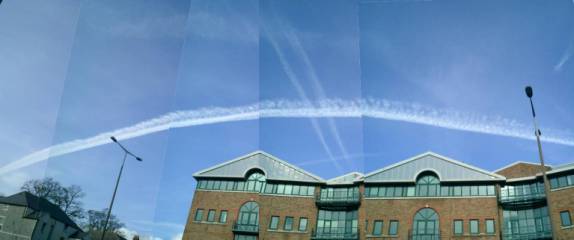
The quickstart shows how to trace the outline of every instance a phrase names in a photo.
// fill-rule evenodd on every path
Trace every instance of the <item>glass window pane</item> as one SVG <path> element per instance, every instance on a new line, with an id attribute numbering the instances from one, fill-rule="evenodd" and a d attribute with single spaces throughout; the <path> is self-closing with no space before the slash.
<path id="1" fill-rule="evenodd" d="M 561 221 L 561 225 L 564 226 L 568 226 L 572 225 L 569 211 L 564 211 L 560 212 Z"/>
<path id="2" fill-rule="evenodd" d="M 473 234 L 478 234 L 479 232 L 479 224 L 478 220 L 470 220 L 470 233 Z"/>
<path id="3" fill-rule="evenodd" d="M 558 180 L 555 178 L 551 178 L 550 180 L 550 184 L 552 188 L 556 188 L 560 187 L 558 185 Z"/>
<path id="4" fill-rule="evenodd" d="M 454 234 L 459 235 L 461 235 L 463 232 L 463 221 L 461 220 L 455 220 L 454 223 Z"/>
<path id="5" fill-rule="evenodd" d="M 194 220 L 197 221 L 201 221 L 203 218 L 203 209 L 197 209 L 196 212 Z"/>
<path id="6" fill-rule="evenodd" d="M 286 217 L 285 220 L 284 226 L 284 230 L 291 231 L 293 226 L 293 217 Z"/>
<path id="7" fill-rule="evenodd" d="M 299 225 L 299 231 L 306 231 L 307 229 L 307 225 L 308 219 L 306 218 L 300 218 Z"/>
<path id="8" fill-rule="evenodd" d="M 470 186 L 462 186 L 462 195 L 465 196 L 470 196 Z"/>
<path id="9" fill-rule="evenodd" d="M 285 194 L 290 195 L 292 194 L 292 187 L 294 186 L 290 185 L 286 185 L 285 188 Z"/>
<path id="10" fill-rule="evenodd" d="M 454 186 L 453 189 L 453 195 L 456 196 L 461 196 L 462 191 L 461 186 Z"/>
<path id="11" fill-rule="evenodd" d="M 226 210 L 222 210 L 220 214 L 219 221 L 221 223 L 225 223 L 227 219 L 227 212 Z"/>
<path id="12" fill-rule="evenodd" d="M 373 231 L 373 235 L 381 235 L 382 233 L 383 221 L 382 221 L 376 220 L 378 221 L 374 221 Z"/>
<path id="13" fill-rule="evenodd" d="M 494 220 L 490 219 L 489 219 L 487 220 L 486 221 L 486 233 L 490 234 L 494 234 L 495 232 L 495 227 Z"/>
<path id="14" fill-rule="evenodd" d="M 487 195 L 490 196 L 494 196 L 495 194 L 495 186 L 493 185 L 488 185 L 487 188 Z"/>
<path id="15" fill-rule="evenodd" d="M 211 209 L 208 211 L 208 215 L 207 220 L 209 222 L 214 222 L 215 220 L 215 210 Z"/>
<path id="16" fill-rule="evenodd" d="M 370 196 L 375 197 L 377 197 L 379 193 L 379 190 L 378 192 L 379 188 L 377 187 L 371 187 L 373 188 L 369 188 L 371 189 Z"/>
<path id="17" fill-rule="evenodd" d="M 294 185 L 293 187 L 292 194 L 295 195 L 300 195 L 300 186 L 298 185 Z"/>
<path id="18" fill-rule="evenodd" d="M 389 231 L 389 235 L 397 235 L 398 231 L 399 222 L 395 220 L 391 220 L 390 222 Z"/>
<path id="19" fill-rule="evenodd" d="M 278 216 L 272 216 L 271 219 L 270 223 L 269 228 L 270 229 L 274 230 L 278 228 L 279 218 Z"/>
<path id="20" fill-rule="evenodd" d="M 487 194 L 486 186 L 482 185 L 480 186 L 479 187 L 479 196 L 486 196 Z"/>

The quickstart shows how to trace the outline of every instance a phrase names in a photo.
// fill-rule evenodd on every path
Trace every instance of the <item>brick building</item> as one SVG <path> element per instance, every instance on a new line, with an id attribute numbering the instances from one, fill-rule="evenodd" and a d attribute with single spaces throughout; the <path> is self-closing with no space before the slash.
<path id="1" fill-rule="evenodd" d="M 196 173 L 197 186 L 184 233 L 184 240 L 309 240 L 407 239 L 422 240 L 447 239 L 552 239 L 574 239 L 574 229 L 570 215 L 574 209 L 574 164 L 547 169 L 551 188 L 550 197 L 546 199 L 540 165 L 518 162 L 498 170 L 491 172 L 430 152 L 419 155 L 367 174 L 354 172 L 329 180 L 325 180 L 264 152 L 258 151 Z"/>

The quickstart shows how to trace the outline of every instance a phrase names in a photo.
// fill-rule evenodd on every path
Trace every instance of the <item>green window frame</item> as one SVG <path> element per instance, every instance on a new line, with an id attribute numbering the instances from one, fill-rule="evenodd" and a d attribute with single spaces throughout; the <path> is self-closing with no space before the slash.
<path id="1" fill-rule="evenodd" d="M 273 230 L 277 230 L 278 229 L 279 221 L 279 216 L 272 216 L 269 224 L 269 229 Z"/>
<path id="2" fill-rule="evenodd" d="M 479 234 L 479 220 L 475 219 L 471 219 L 469 222 L 469 230 L 471 235 L 474 235 Z"/>
<path id="3" fill-rule="evenodd" d="M 494 234 L 495 232 L 496 227 L 495 226 L 495 220 L 493 219 L 489 219 L 485 220 L 486 233 L 489 234 Z"/>
<path id="4" fill-rule="evenodd" d="M 456 235 L 462 235 L 464 231 L 463 226 L 463 220 L 454 220 L 453 223 L 453 234 Z"/>
<path id="5" fill-rule="evenodd" d="M 398 234 L 399 222 L 398 220 L 390 220 L 389 224 L 389 228 L 388 233 L 390 235 L 396 235 Z"/>
<path id="6" fill-rule="evenodd" d="M 565 227 L 572 226 L 571 218 L 570 213 L 569 211 L 561 211 L 560 214 L 561 222 L 561 226 Z"/>
<path id="7" fill-rule="evenodd" d="M 289 216 L 287 216 L 286 218 L 285 216 L 285 220 L 283 229 L 287 231 L 289 231 L 293 230 L 293 217 Z"/>
<path id="8" fill-rule="evenodd" d="M 301 217 L 299 220 L 298 230 L 301 232 L 305 232 L 307 229 L 308 222 L 308 218 L 304 217 Z"/>
<path id="9" fill-rule="evenodd" d="M 196 221 L 202 221 L 203 217 L 203 212 L 204 210 L 200 208 L 198 209 L 196 209 L 196 211 L 194 219 Z"/>
<path id="10" fill-rule="evenodd" d="M 376 235 L 377 236 L 382 234 L 383 225 L 383 221 L 381 220 L 375 220 L 373 226 L 373 228 L 372 235 Z"/>
<path id="11" fill-rule="evenodd" d="M 208 212 L 207 221 L 210 222 L 214 222 L 215 220 L 215 216 L 216 210 L 212 209 L 211 208 Z"/>

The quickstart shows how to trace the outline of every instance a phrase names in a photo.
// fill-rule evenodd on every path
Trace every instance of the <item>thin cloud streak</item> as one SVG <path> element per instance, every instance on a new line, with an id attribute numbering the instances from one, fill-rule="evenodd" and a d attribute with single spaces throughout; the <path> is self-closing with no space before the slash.
<path id="1" fill-rule="evenodd" d="M 270 32 L 266 30 L 265 26 L 263 26 L 264 31 L 270 42 L 280 61 L 282 67 L 289 80 L 294 87 L 298 94 L 300 98 L 307 103 L 310 103 L 310 101 L 306 94 L 304 89 L 301 84 L 298 80 L 297 76 L 290 65 L 285 56 L 274 37 Z M 310 120 L 313 128 L 324 150 L 332 161 L 333 164 L 337 169 L 341 174 L 343 172 L 343 168 L 335 158 L 333 153 L 329 146 L 321 129 L 317 120 L 318 119 L 311 118 Z"/>
<path id="2" fill-rule="evenodd" d="M 412 123 L 455 130 L 516 138 L 530 140 L 535 140 L 531 126 L 514 120 L 495 116 L 495 117 L 446 109 L 437 109 L 413 103 L 406 103 L 386 100 L 368 99 L 351 100 L 328 99 L 311 103 L 300 101 L 289 101 L 285 100 L 273 101 L 265 101 L 251 105 L 235 107 L 216 107 L 193 110 L 171 112 L 161 116 L 135 124 L 131 126 L 99 134 L 92 137 L 70 141 L 48 147 L 23 157 L 0 168 L 0 175 L 55 157 L 110 143 L 109 136 L 115 136 L 121 141 L 171 129 L 231 122 L 254 120 L 269 118 L 368 118 Z M 574 136 L 569 132 L 546 129 L 542 139 L 545 142 L 569 146 L 574 146 Z"/>
<path id="3" fill-rule="evenodd" d="M 307 73 L 308 77 L 314 85 L 315 94 L 317 95 L 319 99 L 323 99 L 327 98 L 327 97 L 317 75 L 314 67 L 308 55 L 294 30 L 288 26 L 283 28 L 290 30 L 287 33 L 287 37 L 292 47 L 296 52 L 302 59 L 307 69 Z M 349 155 L 343 142 L 340 136 L 339 132 L 335 123 L 331 117 L 327 119 L 329 129 L 335 140 L 344 158 L 342 159 L 349 163 L 350 163 Z"/>

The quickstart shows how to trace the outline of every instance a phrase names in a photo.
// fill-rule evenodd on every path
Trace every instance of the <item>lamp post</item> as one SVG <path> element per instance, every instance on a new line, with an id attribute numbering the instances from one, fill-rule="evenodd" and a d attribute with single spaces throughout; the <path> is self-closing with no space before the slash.
<path id="1" fill-rule="evenodd" d="M 120 147 L 124 152 L 124 154 L 121 167 L 116 182 L 115 187 L 110 205 L 108 209 L 107 215 L 103 230 L 101 237 L 101 240 L 104 240 L 105 235 L 109 221 L 111 214 L 111 213 L 115 199 L 116 194 L 120 180 L 123 170 L 127 156 L 129 155 L 133 157 L 137 160 L 141 162 L 142 160 L 141 158 L 135 155 L 128 150 L 120 143 L 119 144 L 118 140 L 113 136 L 109 138 Z"/>
<path id="2" fill-rule="evenodd" d="M 552 237 L 554 240 L 556 235 L 555 233 L 555 229 L 552 217 L 552 211 L 550 197 L 550 185 L 547 177 L 546 170 L 542 149 L 540 138 L 541 132 L 537 124 L 535 111 L 532 99 L 533 91 L 531 86 L 527 86 L 525 89 L 525 92 L 530 102 L 533 119 L 535 130 L 535 134 L 537 142 L 540 163 L 542 168 L 543 181 L 544 185 L 544 189 L 546 197 L 546 201 L 547 205 L 550 224 L 551 229 L 552 233 Z"/>

